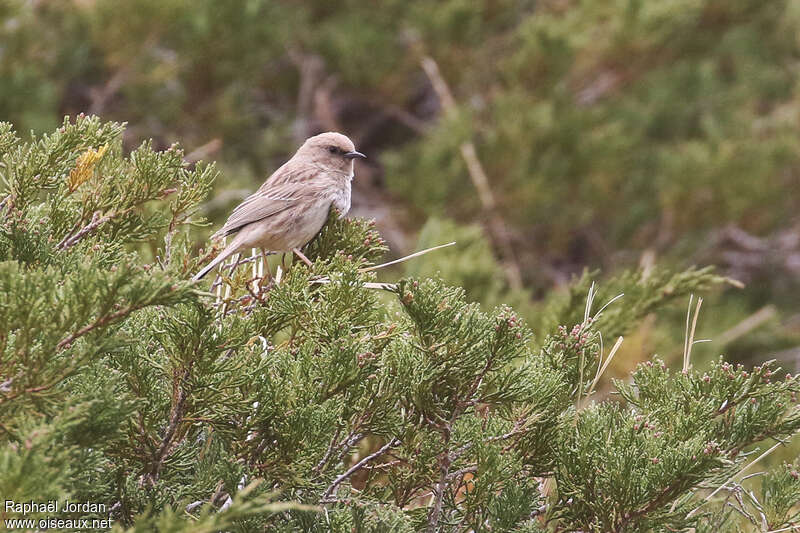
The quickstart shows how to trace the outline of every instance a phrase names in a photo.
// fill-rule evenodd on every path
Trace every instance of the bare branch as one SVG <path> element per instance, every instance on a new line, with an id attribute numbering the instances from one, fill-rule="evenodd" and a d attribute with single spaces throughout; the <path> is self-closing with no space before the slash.
<path id="1" fill-rule="evenodd" d="M 94 231 L 100 226 L 113 218 L 114 213 L 112 212 L 102 217 L 100 211 L 95 211 L 91 221 L 72 236 L 68 235 L 64 237 L 57 247 L 61 250 L 65 250 L 75 245 L 87 235 Z"/>
<path id="2" fill-rule="evenodd" d="M 184 156 L 184 161 L 190 164 L 196 163 L 199 161 L 204 160 L 220 150 L 223 144 L 221 139 L 217 138 L 214 138 L 197 148 L 188 154 Z"/>
<path id="3" fill-rule="evenodd" d="M 316 473 L 321 472 L 325 465 L 328 461 L 333 452 L 336 447 L 336 443 L 339 436 L 341 432 L 342 427 L 337 427 L 336 431 L 332 437 L 329 445 L 323 457 L 312 470 Z"/>
<path id="4" fill-rule="evenodd" d="M 154 455 L 154 461 L 150 468 L 150 471 L 142 476 L 140 483 L 148 483 L 152 485 L 157 481 L 163 464 L 173 447 L 174 439 L 176 433 L 179 425 L 182 421 L 187 395 L 182 383 L 188 378 L 190 372 L 190 368 L 185 368 L 181 374 L 175 376 L 173 383 L 174 389 L 173 402 L 170 413 L 170 418 L 161 443 Z"/>
<path id="5" fill-rule="evenodd" d="M 690 512 L 687 516 L 688 519 L 695 515 L 702 506 L 709 501 L 721 490 L 755 464 L 767 456 L 784 443 L 778 442 L 742 468 L 716 489 L 707 496 L 706 496 L 701 504 Z"/>
<path id="6" fill-rule="evenodd" d="M 447 487 L 449 476 L 449 470 L 452 463 L 449 456 L 449 453 L 445 452 L 441 457 L 440 462 L 440 478 L 433 490 L 434 502 L 428 515 L 428 522 L 427 533 L 435 533 L 440 519 L 443 505 L 443 498 L 446 485 Z"/>
<path id="7" fill-rule="evenodd" d="M 461 144 L 459 149 L 467 167 L 468 173 L 477 191 L 483 210 L 488 216 L 490 235 L 503 254 L 503 263 L 505 268 L 507 280 L 512 289 L 517 290 L 522 289 L 522 281 L 521 270 L 513 247 L 508 236 L 509 232 L 504 220 L 497 211 L 497 204 L 487 175 L 477 155 L 475 145 L 471 140 Z M 421 65 L 429 79 L 440 101 L 445 113 L 452 113 L 456 108 L 456 102 L 434 59 L 425 55 L 421 59 Z"/>
<path id="8" fill-rule="evenodd" d="M 370 461 L 382 455 L 392 448 L 400 444 L 400 440 L 397 438 L 393 438 L 387 443 L 375 452 L 365 457 L 346 471 L 346 472 L 336 478 L 333 482 L 325 491 L 319 503 L 324 503 L 331 498 L 334 497 L 338 486 L 356 472 L 361 469 Z"/>
<path id="9" fill-rule="evenodd" d="M 144 306 L 129 306 L 118 311 L 101 317 L 90 324 L 69 335 L 60 341 L 57 345 L 57 349 L 62 349 L 69 346 L 78 338 L 99 327 L 102 327 L 119 318 L 121 318 Z"/>

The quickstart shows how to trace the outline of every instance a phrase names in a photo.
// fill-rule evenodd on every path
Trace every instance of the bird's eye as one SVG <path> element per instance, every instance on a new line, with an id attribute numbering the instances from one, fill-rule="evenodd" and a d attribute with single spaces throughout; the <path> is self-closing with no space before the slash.
<path id="1" fill-rule="evenodd" d="M 333 146 L 329 146 L 328 149 L 329 152 L 333 154 L 337 153 L 339 151 L 337 147 Z"/>

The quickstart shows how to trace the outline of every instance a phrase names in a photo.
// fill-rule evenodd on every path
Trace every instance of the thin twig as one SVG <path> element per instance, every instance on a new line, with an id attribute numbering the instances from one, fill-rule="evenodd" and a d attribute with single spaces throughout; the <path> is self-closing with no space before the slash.
<path id="1" fill-rule="evenodd" d="M 227 309 L 228 309 L 227 303 L 231 293 L 232 288 L 230 284 L 226 283 L 225 285 L 224 294 L 222 298 L 222 317 L 226 316 Z M 230 278 L 240 262 L 241 254 L 237 252 L 235 253 L 231 262 L 229 271 L 228 278 Z M 218 270 L 223 271 L 224 265 Z"/>
<path id="2" fill-rule="evenodd" d="M 331 439 L 330 443 L 325 453 L 322 458 L 313 469 L 314 473 L 318 473 L 322 470 L 332 454 L 335 448 L 337 440 L 341 432 L 342 427 L 337 427 L 336 431 Z"/>
<path id="3" fill-rule="evenodd" d="M 689 330 L 691 314 L 691 308 L 693 301 L 694 295 L 691 293 L 687 309 L 685 330 L 684 343 L 683 361 L 682 368 L 685 373 L 687 370 L 687 353 L 689 349 Z"/>
<path id="4" fill-rule="evenodd" d="M 721 490 L 755 464 L 770 454 L 781 445 L 785 443 L 778 442 L 751 462 L 745 466 L 732 476 L 716 489 L 704 498 L 703 502 L 690 512 L 686 518 L 690 518 L 696 514 L 700 508 L 704 505 Z"/>
<path id="5" fill-rule="evenodd" d="M 323 494 L 321 501 L 323 503 L 334 495 L 338 486 L 344 481 L 370 461 L 380 456 L 393 447 L 397 446 L 401 441 L 397 438 L 393 438 L 387 443 L 375 452 L 365 457 L 342 474 L 336 478 Z"/>
<path id="6" fill-rule="evenodd" d="M 597 292 L 595 283 L 593 280 L 589 289 L 585 306 L 583 324 L 587 323 L 590 316 L 592 305 Z"/>
<path id="7" fill-rule="evenodd" d="M 60 341 L 57 345 L 57 349 L 61 349 L 69 346 L 78 338 L 97 328 L 108 324 L 114 320 L 123 317 L 144 306 L 130 306 L 115 312 L 104 316 L 94 321 L 93 323 L 86 326 L 71 334 Z"/>
<path id="8" fill-rule="evenodd" d="M 443 505 L 443 499 L 445 488 L 448 483 L 449 474 L 449 470 L 452 463 L 448 454 L 444 453 L 440 461 L 440 478 L 433 491 L 433 505 L 428 515 L 428 522 L 427 533 L 435 533 L 439 522 Z"/>
<path id="9" fill-rule="evenodd" d="M 361 287 L 370 289 L 387 290 L 395 290 L 396 284 L 389 283 L 375 282 L 361 282 Z M 310 284 L 327 284 L 332 283 L 330 279 L 326 277 L 321 277 L 319 278 L 310 280 Z"/>
<path id="10" fill-rule="evenodd" d="M 95 230 L 101 225 L 111 220 L 114 216 L 113 212 L 104 216 L 100 217 L 100 211 L 95 211 L 91 221 L 72 236 L 68 235 L 57 245 L 57 248 L 61 250 L 65 250 L 76 244 L 88 234 Z"/>
<path id="11" fill-rule="evenodd" d="M 334 461 L 334 464 L 339 464 L 343 459 L 346 453 L 350 450 L 364 437 L 363 433 L 359 431 L 363 418 L 361 418 L 356 424 L 356 428 L 350 432 L 350 434 L 337 445 L 338 453 Z M 365 414 L 362 416 L 366 416 L 366 412 Z"/>
<path id="12" fill-rule="evenodd" d="M 186 368 L 180 376 L 175 376 L 174 386 L 175 388 L 175 400 L 173 403 L 170 414 L 170 420 L 161 443 L 156 451 L 154 455 L 154 461 L 149 472 L 142 477 L 142 482 L 147 481 L 152 485 L 157 481 L 164 462 L 172 449 L 173 441 L 179 425 L 182 420 L 187 395 L 182 383 L 189 377 L 190 369 Z"/>
<path id="13" fill-rule="evenodd" d="M 788 531 L 800 531 L 800 525 L 790 525 L 792 526 L 781 528 L 782 529 L 772 530 L 765 533 L 780 533 Z"/>
<path id="14" fill-rule="evenodd" d="M 471 466 L 465 467 L 453 472 L 448 474 L 447 479 L 450 480 L 456 479 L 468 473 L 476 473 L 478 469 L 477 465 L 473 465 Z"/>
<path id="15" fill-rule="evenodd" d="M 184 157 L 184 161 L 190 164 L 193 164 L 205 159 L 219 151 L 222 146 L 222 140 L 218 138 L 214 138 L 195 149 Z"/>
<path id="16" fill-rule="evenodd" d="M 238 264 L 241 265 L 250 264 L 248 263 L 257 262 L 260 258 L 260 256 L 255 258 L 251 257 L 241 259 Z M 217 276 L 211 286 L 209 290 L 215 290 L 223 281 L 221 277 Z M 224 266 L 230 266 L 232 263 L 228 263 Z M 273 255 L 273 254 L 268 252 L 268 255 Z"/>
<path id="17" fill-rule="evenodd" d="M 764 323 L 774 317 L 777 313 L 776 307 L 770 304 L 763 307 L 721 334 L 715 339 L 720 346 L 724 346 L 757 328 Z"/>
<path id="18" fill-rule="evenodd" d="M 521 434 L 528 432 L 528 428 L 524 427 L 527 422 L 527 417 L 522 417 L 516 421 L 511 431 L 504 434 L 488 437 L 484 442 L 491 442 L 504 441 Z M 503 452 L 509 451 L 513 445 L 513 443 L 503 447 Z"/>
<path id="19" fill-rule="evenodd" d="M 620 293 L 607 302 L 593 317 L 593 320 L 597 320 L 603 311 L 613 303 L 617 300 L 623 297 L 624 297 L 624 293 Z"/>
<path id="20" fill-rule="evenodd" d="M 392 261 L 360 269 L 359 272 L 367 272 L 397 264 L 428 253 L 435 250 L 455 245 L 455 241 L 449 243 L 440 245 L 422 250 L 414 253 Z"/>

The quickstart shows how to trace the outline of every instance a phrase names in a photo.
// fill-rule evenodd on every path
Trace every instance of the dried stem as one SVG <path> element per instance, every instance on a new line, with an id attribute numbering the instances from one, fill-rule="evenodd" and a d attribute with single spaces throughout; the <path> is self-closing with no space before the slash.
<path id="1" fill-rule="evenodd" d="M 602 365 L 599 369 L 589 389 L 586 394 L 586 398 L 591 395 L 595 387 L 604 373 L 623 342 L 623 337 L 619 336 L 615 344 L 610 351 L 608 356 L 605 360 Z M 602 351 L 601 356 L 602 358 Z"/>
<path id="2" fill-rule="evenodd" d="M 312 470 L 316 473 L 319 473 L 324 467 L 335 449 L 337 440 L 341 432 L 342 427 L 338 427 L 336 431 L 331 439 L 330 443 L 323 457 Z"/>
<path id="3" fill-rule="evenodd" d="M 691 331 L 689 328 L 693 295 L 689 299 L 689 307 L 687 313 L 686 328 L 686 332 L 684 350 L 683 366 L 682 370 L 684 373 L 688 372 L 692 347 L 695 343 L 694 339 L 699 312 L 703 301 L 702 297 L 698 298 L 693 318 L 691 322 Z"/>
<path id="4" fill-rule="evenodd" d="M 440 245 L 422 250 L 389 262 L 384 263 L 360 269 L 359 272 L 367 272 L 404 262 L 408 260 L 428 253 L 435 250 L 455 245 L 455 241 L 449 243 Z"/>
<path id="5" fill-rule="evenodd" d="M 477 155 L 475 145 L 471 140 L 461 144 L 459 149 L 467 167 L 468 173 L 477 191 L 482 207 L 488 218 L 490 235 L 503 254 L 503 262 L 506 273 L 507 280 L 512 289 L 517 290 L 523 288 L 521 272 L 514 249 L 508 236 L 509 232 L 504 220 L 497 211 L 497 204 L 487 175 Z M 424 55 L 421 59 L 421 65 L 431 83 L 445 113 L 453 113 L 456 109 L 457 105 L 448 85 L 443 77 L 435 60 L 429 56 Z"/>

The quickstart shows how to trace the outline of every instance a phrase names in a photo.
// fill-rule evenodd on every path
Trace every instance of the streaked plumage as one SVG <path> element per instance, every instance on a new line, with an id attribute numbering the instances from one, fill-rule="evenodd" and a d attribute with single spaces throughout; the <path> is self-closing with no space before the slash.
<path id="1" fill-rule="evenodd" d="M 229 245 L 208 265 L 192 278 L 197 281 L 232 254 L 242 249 L 255 248 L 278 252 L 287 252 L 304 246 L 319 232 L 327 219 L 330 208 L 334 207 L 343 215 L 349 211 L 351 196 L 351 181 L 353 177 L 353 159 L 365 157 L 355 150 L 352 141 L 340 133 L 328 132 L 309 138 L 290 160 L 273 173 L 260 188 L 236 207 L 222 228 L 213 235 L 212 239 L 233 236 Z"/>

